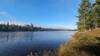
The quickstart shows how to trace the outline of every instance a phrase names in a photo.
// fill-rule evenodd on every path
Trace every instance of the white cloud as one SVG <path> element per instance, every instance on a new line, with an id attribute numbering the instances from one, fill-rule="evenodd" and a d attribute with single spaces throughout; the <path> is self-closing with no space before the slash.
<path id="1" fill-rule="evenodd" d="M 7 20 L 5 21 L 9 20 L 14 19 L 14 16 L 10 15 L 11 14 L 5 11 L 0 11 L 0 20 Z"/>
<path id="2" fill-rule="evenodd" d="M 5 11 L 0 11 L 0 23 L 1 23 L 5 24 L 9 22 L 11 24 L 19 24 L 20 25 L 24 23 L 17 22 L 16 17 L 11 15 L 11 14 Z"/>
<path id="3" fill-rule="evenodd" d="M 4 11 L 0 11 L 0 25 L 2 23 L 3 24 L 7 24 L 9 21 L 9 24 L 13 24 L 22 25 L 29 24 L 27 23 L 21 22 L 17 20 L 15 16 L 12 15 L 8 12 Z"/>
<path id="4" fill-rule="evenodd" d="M 27 24 L 28 23 L 18 21 L 16 20 L 0 20 L 0 24 L 8 24 L 6 23 L 18 25 L 22 25 L 22 26 Z"/>
<path id="5" fill-rule="evenodd" d="M 0 10 L 0 15 L 7 15 L 8 13 L 9 12 L 1 11 Z"/>

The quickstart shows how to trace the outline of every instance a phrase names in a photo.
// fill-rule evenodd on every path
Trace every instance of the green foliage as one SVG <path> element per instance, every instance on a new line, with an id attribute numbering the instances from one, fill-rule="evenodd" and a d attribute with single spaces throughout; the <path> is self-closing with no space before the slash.
<path id="1" fill-rule="evenodd" d="M 97 27 L 95 28 L 100 27 L 100 4 L 96 3 L 93 8 L 93 10 L 94 18 L 93 16 L 95 23 L 95 27 Z"/>
<path id="2" fill-rule="evenodd" d="M 18 25 L 12 24 L 6 23 L 8 24 L 0 24 L 0 31 L 33 31 L 42 30 L 42 28 L 38 27 L 34 27 L 33 24 L 27 25 Z"/>
<path id="3" fill-rule="evenodd" d="M 96 0 L 96 3 L 100 2 L 100 0 Z"/>
<path id="4" fill-rule="evenodd" d="M 90 9 L 91 4 L 90 4 L 89 0 L 82 0 L 79 10 L 79 16 L 78 29 L 80 31 L 85 31 L 86 27 L 86 21 L 88 14 L 88 13 Z"/>
<path id="5" fill-rule="evenodd" d="M 100 1 L 99 3 L 100 0 L 96 0 L 96 3 L 94 4 L 92 4 L 88 1 L 90 0 L 82 0 L 81 5 L 80 3 L 79 14 L 79 18 L 78 16 L 79 20 L 78 25 L 78 30 L 81 31 L 91 30 L 95 28 L 99 28 L 100 26 Z"/>

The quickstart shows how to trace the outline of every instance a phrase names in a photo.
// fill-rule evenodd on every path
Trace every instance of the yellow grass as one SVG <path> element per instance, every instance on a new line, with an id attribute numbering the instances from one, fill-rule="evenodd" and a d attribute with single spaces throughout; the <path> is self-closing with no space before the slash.
<path id="1" fill-rule="evenodd" d="M 99 49 L 100 45 L 100 40 L 96 38 L 100 38 L 100 28 L 96 29 L 92 31 L 82 32 L 77 32 L 70 41 L 69 43 L 64 45 L 59 48 L 59 53 L 58 51 L 59 56 L 99 56 L 100 54 L 99 55 L 100 51 L 100 47 Z"/>

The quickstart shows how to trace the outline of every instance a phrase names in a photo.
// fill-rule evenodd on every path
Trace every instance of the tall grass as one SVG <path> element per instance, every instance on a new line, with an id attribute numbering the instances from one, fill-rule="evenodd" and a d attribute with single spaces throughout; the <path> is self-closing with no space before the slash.
<path id="1" fill-rule="evenodd" d="M 45 51 L 39 52 L 35 53 L 37 52 L 34 53 L 32 52 L 27 55 L 28 56 L 58 56 L 56 52 L 44 50 Z"/>
<path id="2" fill-rule="evenodd" d="M 90 32 L 77 32 L 70 41 L 69 43 L 64 45 L 59 48 L 59 53 L 58 51 L 59 56 L 100 56 L 99 52 L 100 54 L 100 39 L 99 41 L 96 37 L 100 38 L 100 29 L 96 29 Z"/>

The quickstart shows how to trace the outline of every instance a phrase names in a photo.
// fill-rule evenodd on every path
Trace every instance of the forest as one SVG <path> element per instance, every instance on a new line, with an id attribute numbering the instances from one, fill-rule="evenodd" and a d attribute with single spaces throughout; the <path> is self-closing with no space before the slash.
<path id="1" fill-rule="evenodd" d="M 11 31 L 11 32 L 16 31 L 75 31 L 75 29 L 60 29 L 58 28 L 59 29 L 54 28 L 56 29 L 52 28 L 47 28 L 41 27 L 37 27 L 32 24 L 20 25 L 14 24 L 10 24 L 9 22 L 5 24 L 0 24 L 0 31 L 6 32 Z"/>
<path id="2" fill-rule="evenodd" d="M 97 28 L 100 28 L 100 0 L 96 0 L 96 2 L 94 3 L 92 3 L 88 0 L 82 0 L 82 3 L 81 1 L 80 7 L 78 11 L 79 12 L 79 16 L 77 16 L 79 21 L 77 24 L 78 24 L 78 30 L 81 31 L 90 31 Z"/>
<path id="3" fill-rule="evenodd" d="M 29 24 L 25 25 L 19 25 L 13 24 L 9 24 L 9 22 L 6 24 L 0 24 L 0 31 L 37 31 L 37 30 L 42 28 L 38 27 L 34 27 L 33 24 L 27 25 Z"/>

